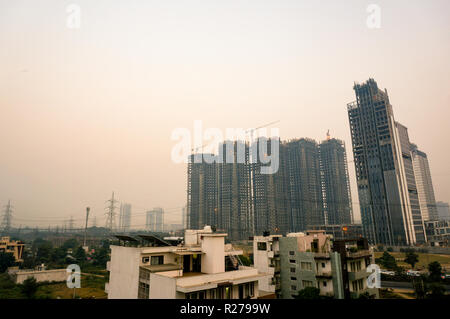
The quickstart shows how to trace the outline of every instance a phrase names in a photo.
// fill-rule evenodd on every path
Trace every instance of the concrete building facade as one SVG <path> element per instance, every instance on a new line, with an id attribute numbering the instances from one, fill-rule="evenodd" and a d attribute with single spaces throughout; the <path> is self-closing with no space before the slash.
<path id="1" fill-rule="evenodd" d="M 137 245 L 137 247 L 111 246 L 111 260 L 106 267 L 110 272 L 110 281 L 105 287 L 109 299 L 217 299 L 258 298 L 258 279 L 268 275 L 259 273 L 255 268 L 240 266 L 236 261 L 236 255 L 242 254 L 242 251 L 234 250 L 231 245 L 225 245 L 224 240 L 227 234 L 215 232 L 207 225 L 203 230 L 186 230 L 183 244 L 176 246 L 172 246 L 158 239 L 153 246 L 143 245 Z M 226 263 L 227 258 L 236 263 L 234 268 L 227 269 Z"/>
<path id="2" fill-rule="evenodd" d="M 423 240 L 423 226 L 411 209 L 410 195 L 408 186 L 412 185 L 406 176 L 405 169 L 406 162 L 411 162 L 405 159 L 408 153 L 404 131 L 400 126 L 400 135 L 394 116 L 387 92 L 379 89 L 377 84 L 373 79 L 369 79 L 366 83 L 353 85 L 357 100 L 347 105 L 350 127 L 354 160 L 364 236 L 372 243 L 381 243 L 391 245 L 411 245 Z"/>
<path id="3" fill-rule="evenodd" d="M 424 221 L 435 220 L 439 219 L 436 203 L 434 191 L 428 159 L 427 154 L 419 150 L 415 144 L 412 144 L 412 159 L 418 195 L 422 217 Z"/>
<path id="4" fill-rule="evenodd" d="M 450 209 L 449 204 L 441 201 L 436 202 L 438 216 L 438 220 L 441 220 L 450 221 Z"/>
<path id="5" fill-rule="evenodd" d="M 146 215 L 146 230 L 153 232 L 163 232 L 164 230 L 164 211 L 162 208 L 156 207 L 158 208 L 153 208 L 153 210 L 147 212 Z"/>
<path id="6" fill-rule="evenodd" d="M 120 206 L 119 225 L 119 231 L 126 232 L 130 231 L 131 221 L 131 204 L 126 203 L 122 203 Z"/>
<path id="7" fill-rule="evenodd" d="M 322 181 L 322 186 L 324 198 L 324 212 L 326 219 L 326 223 L 332 225 L 347 224 L 351 224 L 353 221 L 352 204 L 346 152 L 345 145 L 343 141 L 329 137 L 329 134 L 327 140 L 323 141 L 319 144 L 320 166 Z"/>
<path id="8" fill-rule="evenodd" d="M 24 242 L 11 240 L 10 237 L 4 236 L 6 237 L 0 237 L 0 252 L 11 253 L 14 257 L 16 262 L 23 262 L 23 261 L 22 257 L 25 245 Z"/>

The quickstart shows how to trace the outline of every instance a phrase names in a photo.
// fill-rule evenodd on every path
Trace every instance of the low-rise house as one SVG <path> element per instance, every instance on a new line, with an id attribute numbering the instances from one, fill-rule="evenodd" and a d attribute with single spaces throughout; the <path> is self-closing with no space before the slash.
<path id="1" fill-rule="evenodd" d="M 374 288 L 368 288 L 367 279 L 371 273 L 367 271 L 367 267 L 373 260 L 373 253 L 369 248 L 364 238 L 340 240 L 333 241 L 333 237 L 320 230 L 315 230 L 304 233 L 291 233 L 284 236 L 260 236 L 254 237 L 254 253 L 255 267 L 262 271 L 266 271 L 270 276 L 267 282 L 263 281 L 260 286 L 275 292 L 278 298 L 287 299 L 295 298 L 301 290 L 307 287 L 315 287 L 319 289 L 321 295 L 339 299 L 359 297 L 362 293 L 367 293 L 373 298 L 378 298 L 378 290 Z"/>
<path id="2" fill-rule="evenodd" d="M 225 238 L 227 234 L 215 232 L 207 225 L 203 230 L 186 230 L 183 243 L 176 246 L 152 236 L 140 236 L 146 243 L 141 243 L 134 238 L 123 236 L 117 236 L 125 245 L 111 245 L 111 260 L 106 267 L 110 272 L 110 279 L 105 288 L 109 299 L 165 299 L 169 298 L 178 299 L 223 299 L 258 298 L 258 280 L 262 277 L 268 275 L 259 273 L 257 269 L 240 265 L 238 257 L 243 251 L 234 250 L 231 245 L 225 245 Z"/>
<path id="3" fill-rule="evenodd" d="M 1 237 L 0 240 L 0 252 L 4 252 L 13 254 L 14 257 L 16 262 L 23 262 L 23 261 L 22 257 L 25 245 L 23 242 L 10 240 L 10 237 Z"/>

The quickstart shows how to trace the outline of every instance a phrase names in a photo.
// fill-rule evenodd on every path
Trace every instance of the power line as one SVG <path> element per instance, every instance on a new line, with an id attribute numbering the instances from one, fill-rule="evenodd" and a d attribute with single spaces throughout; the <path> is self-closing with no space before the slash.
<path id="1" fill-rule="evenodd" d="M 107 228 L 112 232 L 115 227 L 115 220 L 116 214 L 115 210 L 117 209 L 116 204 L 118 201 L 114 199 L 114 192 L 112 192 L 112 198 L 105 202 L 109 203 L 109 204 L 106 208 L 107 212 L 106 213 L 107 218 L 106 221 L 106 228 Z"/>

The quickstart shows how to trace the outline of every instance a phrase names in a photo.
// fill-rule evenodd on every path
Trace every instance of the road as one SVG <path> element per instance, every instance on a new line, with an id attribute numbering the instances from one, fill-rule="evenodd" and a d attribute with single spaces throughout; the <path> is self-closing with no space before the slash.
<path id="1" fill-rule="evenodd" d="M 386 281 L 381 281 L 381 288 L 403 289 L 406 289 L 413 290 L 413 287 L 411 282 L 404 282 Z M 450 292 L 450 285 L 444 285 L 444 288 L 445 286 L 447 292 Z"/>

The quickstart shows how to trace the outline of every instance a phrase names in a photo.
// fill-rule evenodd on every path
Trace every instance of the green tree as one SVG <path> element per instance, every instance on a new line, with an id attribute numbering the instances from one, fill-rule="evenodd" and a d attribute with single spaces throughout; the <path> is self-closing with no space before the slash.
<path id="1" fill-rule="evenodd" d="M 66 251 L 64 248 L 60 247 L 53 249 L 51 255 L 51 261 L 56 264 L 60 265 L 65 263 Z"/>
<path id="2" fill-rule="evenodd" d="M 22 283 L 20 288 L 21 288 L 22 293 L 29 299 L 33 299 L 35 296 L 39 286 L 34 277 L 29 277 Z"/>
<path id="3" fill-rule="evenodd" d="M 445 288 L 442 284 L 438 283 L 434 283 L 429 286 L 430 293 L 427 297 L 431 299 L 442 299 L 445 295 Z"/>
<path id="4" fill-rule="evenodd" d="M 440 263 L 436 261 L 432 261 L 428 266 L 429 274 L 430 272 L 429 277 L 430 281 L 435 282 L 439 282 L 441 281 L 442 271 L 442 267 Z"/>
<path id="5" fill-rule="evenodd" d="M 397 269 L 397 264 L 395 258 L 396 257 L 394 257 L 386 251 L 385 250 L 382 256 L 383 257 L 377 258 L 376 262 L 380 264 L 383 267 L 389 270 L 393 270 Z"/>
<path id="6" fill-rule="evenodd" d="M 419 260 L 419 255 L 412 251 L 408 252 L 407 251 L 404 261 L 405 262 L 411 265 L 411 266 L 413 269 L 415 265 Z"/>
<path id="7" fill-rule="evenodd" d="M 83 247 L 79 246 L 76 250 L 74 256 L 78 264 L 83 264 L 86 260 L 86 253 Z"/>
<path id="8" fill-rule="evenodd" d="M 0 252 L 0 273 L 2 273 L 6 271 L 7 269 L 15 264 L 15 259 L 12 253 Z"/>
<path id="9" fill-rule="evenodd" d="M 51 261 L 51 255 L 53 248 L 51 242 L 47 241 L 41 241 L 37 246 L 36 256 L 37 262 L 42 263 L 47 263 Z"/>
<path id="10" fill-rule="evenodd" d="M 417 299 L 423 299 L 426 297 L 427 289 L 426 285 L 423 279 L 424 278 L 414 278 L 412 282 L 415 293 Z"/>
<path id="11" fill-rule="evenodd" d="M 68 249 L 74 249 L 79 246 L 79 245 L 78 241 L 74 238 L 66 240 L 63 244 L 62 247 L 66 253 Z"/>
<path id="12" fill-rule="evenodd" d="M 103 268 L 107 267 L 106 266 L 106 264 L 109 259 L 109 251 L 107 248 L 101 247 L 103 248 L 96 249 L 93 255 L 93 263 L 95 266 L 99 266 Z"/>
<path id="13" fill-rule="evenodd" d="M 319 289 L 315 287 L 307 287 L 299 291 L 297 296 L 295 296 L 295 299 L 310 299 L 308 300 L 317 299 L 322 299 L 322 297 L 320 295 L 320 289 Z"/>

